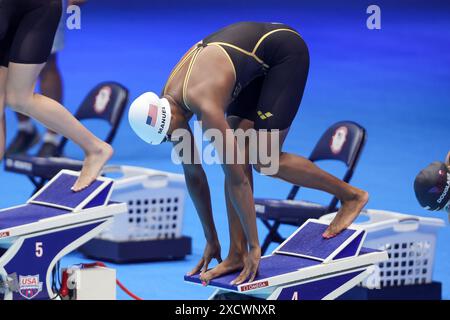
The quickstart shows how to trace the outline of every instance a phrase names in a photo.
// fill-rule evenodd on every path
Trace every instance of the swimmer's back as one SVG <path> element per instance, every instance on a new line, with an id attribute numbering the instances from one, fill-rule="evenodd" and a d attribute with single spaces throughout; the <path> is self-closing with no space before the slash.
<path id="1" fill-rule="evenodd" d="M 215 32 L 204 38 L 203 43 L 222 42 L 228 43 L 247 51 L 252 52 L 262 37 L 273 30 L 285 29 L 294 30 L 293 28 L 287 25 L 280 23 L 256 22 L 239 22 L 225 27 Z"/>

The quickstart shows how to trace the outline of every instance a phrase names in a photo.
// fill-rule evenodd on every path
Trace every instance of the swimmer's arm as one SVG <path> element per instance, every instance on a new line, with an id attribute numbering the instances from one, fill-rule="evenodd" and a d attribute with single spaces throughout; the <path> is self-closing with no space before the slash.
<path id="1" fill-rule="evenodd" d="M 225 174 L 225 178 L 231 200 L 238 214 L 246 236 L 250 250 L 260 248 L 257 232 L 255 208 L 253 194 L 250 183 L 241 164 L 237 164 L 234 162 L 229 164 L 225 163 L 221 165 Z M 227 131 L 231 130 L 223 114 L 223 109 L 213 104 L 204 104 L 201 110 L 201 118 L 204 130 L 211 129 L 220 130 L 224 141 L 223 146 L 221 141 L 214 140 L 214 144 L 217 152 L 222 159 L 226 159 L 226 154 L 225 150 L 233 150 L 235 156 L 238 152 L 237 143 L 234 135 L 227 137 Z"/>
<path id="2" fill-rule="evenodd" d="M 218 241 L 217 233 L 213 218 L 211 202 L 210 191 L 206 175 L 201 165 L 199 164 L 195 164 L 187 165 L 183 164 L 184 173 L 188 190 L 200 219 L 202 224 L 205 237 L 207 241 L 213 243 Z"/>
<path id="3" fill-rule="evenodd" d="M 182 161 L 183 168 L 187 187 L 191 198 L 201 221 L 205 237 L 208 243 L 217 243 L 218 241 L 217 232 L 213 218 L 210 191 L 206 175 L 201 164 L 196 164 L 194 160 L 198 158 L 198 151 L 195 145 L 192 133 L 189 127 L 185 128 L 190 136 L 191 146 L 191 159 L 186 159 L 187 161 Z"/>
<path id="4" fill-rule="evenodd" d="M 203 66 L 196 71 L 194 68 L 187 90 L 187 101 L 192 110 L 202 122 L 204 132 L 209 129 L 219 130 L 223 139 L 214 139 L 214 146 L 217 153 L 221 159 L 227 159 L 224 150 L 228 150 L 233 151 L 237 156 L 237 143 L 233 134 L 226 136 L 231 130 L 224 116 L 224 112 L 229 104 L 235 81 L 234 74 L 231 70 L 220 68 L 214 59 L 207 59 L 205 55 L 200 54 L 198 59 L 197 64 Z M 236 161 L 232 161 L 227 165 L 225 160 L 222 166 L 225 176 L 225 180 L 230 199 L 238 215 L 246 237 L 249 251 L 248 259 L 246 265 L 246 272 L 251 272 L 253 278 L 256 273 L 259 262 L 260 252 L 260 247 L 257 233 L 255 208 L 253 194 L 250 183 L 244 171 L 244 166 Z"/>

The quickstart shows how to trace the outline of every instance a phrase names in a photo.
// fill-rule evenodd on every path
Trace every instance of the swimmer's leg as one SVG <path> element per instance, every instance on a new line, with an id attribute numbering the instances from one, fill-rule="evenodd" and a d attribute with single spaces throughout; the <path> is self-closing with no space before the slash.
<path id="1" fill-rule="evenodd" d="M 54 100 L 38 94 L 35 94 L 34 91 L 37 79 L 44 65 L 10 63 L 9 68 L 6 89 L 6 103 L 19 112 L 33 118 L 41 122 L 48 128 L 68 138 L 80 146 L 83 150 L 85 154 L 85 158 L 83 167 L 80 176 L 72 188 L 75 192 L 83 189 L 90 185 L 98 176 L 105 163 L 109 160 L 113 153 L 112 147 L 96 137 L 89 131 L 68 111 L 60 104 Z"/>
<path id="2" fill-rule="evenodd" d="M 62 104 L 63 98 L 63 82 L 61 73 L 58 64 L 58 54 L 53 52 L 50 56 L 45 66 L 41 72 L 39 78 L 40 83 L 39 85 L 41 94 L 54 100 Z M 47 157 L 56 156 L 58 152 L 58 147 L 60 140 L 59 136 L 54 132 L 47 128 L 47 131 L 43 137 L 43 143 L 36 155 L 39 157 Z"/>
<path id="3" fill-rule="evenodd" d="M 39 76 L 40 93 L 43 95 L 56 101 L 62 104 L 62 97 L 63 93 L 62 84 L 62 78 L 57 63 L 57 53 L 55 53 L 50 55 L 44 67 Z M 15 154 L 24 153 L 40 141 L 40 137 L 37 129 L 32 120 L 27 116 L 20 113 L 15 113 L 19 122 L 19 130 L 16 136 L 11 143 L 8 148 L 7 154 L 11 155 Z M 57 134 L 48 129 L 43 139 L 43 143 L 37 154 L 38 157 L 47 157 L 56 156 L 59 143 L 59 138 Z"/>
<path id="4" fill-rule="evenodd" d="M 355 188 L 320 169 L 309 160 L 294 154 L 282 152 L 281 147 L 300 105 L 306 84 L 309 67 L 309 54 L 305 43 L 293 33 L 279 33 L 279 42 L 284 44 L 280 46 L 271 46 L 276 52 L 273 64 L 265 77 L 258 104 L 261 114 L 255 119 L 255 129 L 269 129 L 282 128 L 278 145 L 272 155 L 279 158 L 278 169 L 273 175 L 296 185 L 322 190 L 336 196 L 343 203 L 338 214 L 324 234 L 324 238 L 334 236 L 350 225 L 360 212 L 368 200 L 368 194 L 360 189 Z M 268 136 L 268 142 L 272 140 L 270 130 Z M 255 169 L 261 169 L 258 164 Z M 264 132 L 260 131 L 260 137 Z"/>
<path id="5" fill-rule="evenodd" d="M 237 270 L 242 270 L 244 267 L 244 263 L 248 250 L 247 240 L 238 215 L 230 199 L 227 185 L 225 182 L 225 193 L 229 230 L 230 245 L 227 258 L 214 268 L 202 275 L 202 279 L 207 282 L 222 275 L 233 272 Z M 233 116 L 228 118 L 228 122 L 231 128 L 234 129 L 240 128 L 246 130 L 253 127 L 253 122 Z M 253 182 L 252 169 L 248 162 L 248 158 L 244 166 L 244 170 L 253 190 Z M 245 148 L 246 155 L 248 155 L 248 144 L 247 142 Z"/>
<path id="6" fill-rule="evenodd" d="M 323 235 L 327 238 L 335 236 L 349 226 L 359 214 L 368 201 L 368 193 L 352 186 L 317 167 L 314 163 L 307 159 L 297 155 L 280 151 L 281 147 L 287 135 L 289 128 L 280 132 L 280 150 L 269 150 L 270 156 L 279 154 L 279 167 L 277 172 L 273 176 L 296 185 L 302 186 L 327 192 L 337 197 L 341 202 L 341 206 L 335 218 Z M 261 173 L 263 166 L 258 165 L 254 168 Z M 268 143 L 270 140 L 270 133 L 268 133 Z"/>

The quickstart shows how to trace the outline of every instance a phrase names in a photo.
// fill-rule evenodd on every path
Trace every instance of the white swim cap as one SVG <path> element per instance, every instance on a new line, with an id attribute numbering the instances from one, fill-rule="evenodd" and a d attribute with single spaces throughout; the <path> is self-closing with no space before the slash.
<path id="1" fill-rule="evenodd" d="M 170 105 L 167 99 L 163 98 L 160 99 L 154 92 L 146 92 L 133 101 L 129 110 L 128 116 L 130 125 L 133 130 L 141 139 L 150 144 L 157 145 L 164 141 L 170 126 L 171 116 L 171 110 Z"/>

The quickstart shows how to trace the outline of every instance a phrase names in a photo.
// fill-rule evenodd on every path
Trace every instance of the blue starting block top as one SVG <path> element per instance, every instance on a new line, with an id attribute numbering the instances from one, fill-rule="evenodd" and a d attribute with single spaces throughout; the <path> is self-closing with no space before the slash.
<path id="1" fill-rule="evenodd" d="M 254 281 L 258 281 L 277 276 L 282 274 L 286 274 L 297 271 L 299 269 L 319 265 L 321 262 L 313 260 L 284 255 L 271 255 L 269 256 L 262 257 L 258 271 L 258 274 Z M 229 283 L 240 275 L 240 271 L 222 276 L 212 280 L 209 285 L 235 291 L 238 290 L 237 286 L 232 285 Z M 201 284 L 200 275 L 196 273 L 196 275 L 184 277 L 185 281 Z"/>
<path id="2" fill-rule="evenodd" d="M 290 255 L 308 258 L 323 262 L 356 256 L 358 255 L 365 237 L 365 233 L 362 229 L 350 228 L 346 229 L 336 236 L 330 239 L 325 239 L 322 235 L 329 225 L 317 220 L 311 219 L 304 224 L 292 235 L 277 248 L 273 253 Z"/>
<path id="3" fill-rule="evenodd" d="M 24 205 L 0 210 L 0 241 L 2 245 L 2 254 L 0 254 L 0 282 L 9 279 L 14 285 L 0 291 L 0 299 L 53 299 L 57 297 L 57 293 L 52 286 L 52 273 L 57 263 L 63 256 L 79 247 L 97 235 L 109 225 L 115 215 L 127 212 L 126 204 L 108 202 L 112 191 L 113 179 L 99 177 L 87 188 L 79 192 L 71 191 L 72 187 L 78 177 L 78 172 L 63 170 L 56 176 Z"/>
<path id="4" fill-rule="evenodd" d="M 365 231 L 357 228 L 349 228 L 334 238 L 325 239 L 321 236 L 329 225 L 311 218 L 290 237 L 268 256 L 262 257 L 256 277 L 252 283 L 246 283 L 236 286 L 230 285 L 231 281 L 238 277 L 240 271 L 225 275 L 210 281 L 208 285 L 229 291 L 242 292 L 248 291 L 253 292 L 268 287 L 272 287 L 285 284 L 294 281 L 301 281 L 306 279 L 325 278 L 341 272 L 347 273 L 354 271 L 359 274 L 369 266 L 387 258 L 387 253 L 361 247 L 365 236 Z M 184 276 L 186 282 L 201 284 L 200 274 L 190 276 Z"/>
<path id="5" fill-rule="evenodd" d="M 0 231 L 10 229 L 16 227 L 21 227 L 47 219 L 69 214 L 96 207 L 105 207 L 109 202 L 110 195 L 112 191 L 113 181 L 114 180 L 100 177 L 87 188 L 79 192 L 72 191 L 71 188 L 78 177 L 79 173 L 67 170 L 62 170 L 44 187 L 23 205 L 0 210 Z M 5 232 L 1 237 L 5 237 Z"/>
<path id="6" fill-rule="evenodd" d="M 24 205 L 11 208 L 0 211 L 0 230 L 12 228 L 18 226 L 29 224 L 43 219 L 54 217 L 61 215 L 70 213 L 70 211 L 64 209 L 41 206 L 41 205 L 30 204 L 28 205 Z"/>
<path id="7" fill-rule="evenodd" d="M 320 261 L 305 258 L 286 255 L 278 255 L 276 254 L 263 257 L 260 262 L 258 273 L 253 282 L 254 283 L 260 283 L 268 279 L 272 279 L 283 275 L 287 276 L 290 274 L 298 272 L 303 269 L 306 270 L 306 268 L 322 265 Z M 239 291 L 238 286 L 229 284 L 238 277 L 241 271 L 237 271 L 214 279 L 210 281 L 209 286 L 216 287 L 232 291 Z M 192 276 L 185 276 L 184 280 L 192 283 L 201 284 L 200 274 L 196 274 Z M 373 253 L 378 253 L 382 251 L 367 248 L 363 248 L 360 250 L 359 257 Z"/>
<path id="8" fill-rule="evenodd" d="M 107 204 L 112 190 L 113 182 L 111 179 L 103 178 L 99 178 L 86 188 L 78 192 L 71 191 L 71 188 L 78 178 L 78 174 L 79 173 L 67 170 L 63 170 L 27 202 L 30 204 L 36 204 L 69 210 L 74 212 L 93 207 L 103 206 Z"/>

